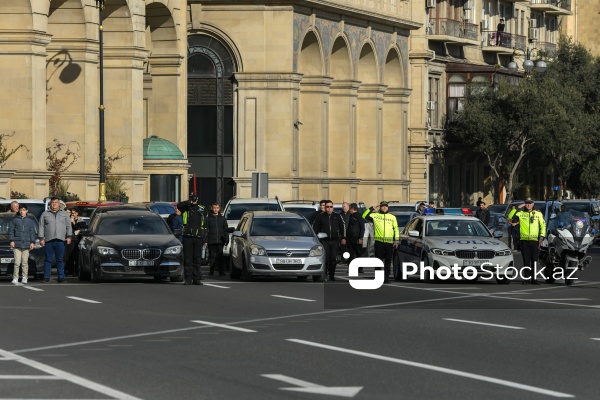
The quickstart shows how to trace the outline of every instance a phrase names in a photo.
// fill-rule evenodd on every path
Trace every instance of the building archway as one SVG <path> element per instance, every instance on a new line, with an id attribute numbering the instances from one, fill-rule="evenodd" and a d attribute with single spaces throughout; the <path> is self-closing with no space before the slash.
<path id="1" fill-rule="evenodd" d="M 234 118 L 232 77 L 236 67 L 230 50 L 220 41 L 213 37 L 203 34 L 188 35 L 188 69 L 187 158 L 191 165 L 189 173 L 196 176 L 189 181 L 190 193 L 196 189 L 201 204 L 209 205 L 213 202 L 226 203 L 234 194 L 233 176 Z"/>

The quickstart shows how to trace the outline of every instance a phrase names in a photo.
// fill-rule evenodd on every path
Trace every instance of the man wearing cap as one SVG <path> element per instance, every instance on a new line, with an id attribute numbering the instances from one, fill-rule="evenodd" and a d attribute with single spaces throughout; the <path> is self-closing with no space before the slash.
<path id="1" fill-rule="evenodd" d="M 202 285 L 201 280 L 203 279 L 201 269 L 202 251 L 206 235 L 205 212 L 204 207 L 198 204 L 198 196 L 194 193 L 190 195 L 189 200 L 180 203 L 176 206 L 182 212 L 183 227 L 182 231 L 184 256 L 184 285 Z"/>
<path id="2" fill-rule="evenodd" d="M 363 213 L 363 217 L 368 221 L 372 221 L 374 227 L 375 249 L 375 256 L 384 262 L 384 283 L 389 283 L 390 266 L 392 261 L 393 250 L 398 247 L 399 239 L 399 233 L 396 216 L 388 213 L 388 203 L 382 200 L 378 206 L 371 207 Z M 373 211 L 380 210 L 377 212 Z"/>
<path id="3" fill-rule="evenodd" d="M 531 199 L 527 199 L 524 203 L 518 206 L 520 210 L 515 213 L 512 220 L 512 226 L 519 225 L 520 233 L 520 244 L 524 265 L 524 269 L 522 275 L 525 279 L 522 284 L 527 284 L 529 277 L 531 284 L 539 284 L 535 277 L 535 267 L 539 259 L 539 250 L 546 232 L 546 225 L 542 213 L 533 209 L 535 204 Z"/>

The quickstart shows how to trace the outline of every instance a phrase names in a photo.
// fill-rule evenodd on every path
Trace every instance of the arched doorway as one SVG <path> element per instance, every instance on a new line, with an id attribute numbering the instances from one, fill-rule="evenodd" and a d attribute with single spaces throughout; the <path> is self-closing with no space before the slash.
<path id="1" fill-rule="evenodd" d="M 233 86 L 231 78 L 234 72 L 234 62 L 230 52 L 219 40 L 207 35 L 200 34 L 188 36 L 188 82 L 187 147 L 188 161 L 192 164 L 188 173 L 196 175 L 196 187 L 200 202 L 207 206 L 216 201 L 223 205 L 234 195 L 233 177 L 233 112 Z M 194 180 L 192 177 L 189 183 L 190 192 L 194 192 Z"/>

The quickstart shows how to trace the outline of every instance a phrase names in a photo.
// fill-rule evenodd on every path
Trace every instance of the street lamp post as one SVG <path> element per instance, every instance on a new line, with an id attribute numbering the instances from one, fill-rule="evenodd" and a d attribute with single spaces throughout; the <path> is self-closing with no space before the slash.
<path id="1" fill-rule="evenodd" d="M 509 72 L 514 73 L 518 72 L 518 66 L 514 59 L 514 55 L 518 49 L 520 51 L 527 57 L 523 64 L 523 68 L 526 75 L 528 74 L 535 68 L 536 71 L 541 73 L 545 72 L 547 68 L 547 64 L 543 60 L 539 60 L 535 63 L 530 59 L 531 49 L 527 48 L 527 50 L 520 49 L 515 47 L 513 54 L 513 60 L 508 64 L 508 68 Z"/>
<path id="2" fill-rule="evenodd" d="M 105 178 L 105 154 L 104 131 L 104 100 L 103 69 L 103 11 L 105 4 L 105 0 L 96 0 L 96 6 L 99 11 L 99 92 L 99 98 L 100 102 L 99 109 L 99 183 L 99 201 L 106 201 Z"/>

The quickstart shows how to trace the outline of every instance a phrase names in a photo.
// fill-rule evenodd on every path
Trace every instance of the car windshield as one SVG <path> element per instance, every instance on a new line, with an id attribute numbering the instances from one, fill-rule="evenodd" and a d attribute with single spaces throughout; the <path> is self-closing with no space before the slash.
<path id="1" fill-rule="evenodd" d="M 175 208 L 173 205 L 165 204 L 150 204 L 149 206 L 152 211 L 158 214 L 171 214 L 175 213 Z"/>
<path id="2" fill-rule="evenodd" d="M 411 212 L 415 211 L 415 206 L 413 205 L 403 205 L 405 206 L 397 205 L 390 205 L 388 208 L 388 212 L 392 213 L 399 212 Z"/>
<path id="3" fill-rule="evenodd" d="M 11 223 L 15 216 L 3 216 L 5 217 L 0 217 L 0 240 L 7 240 Z M 37 230 L 37 225 L 38 223 L 36 219 L 32 216 L 28 216 L 27 218 L 32 219 L 36 227 L 36 232 Z"/>
<path id="4" fill-rule="evenodd" d="M 279 204 L 275 203 L 266 203 L 262 202 L 260 203 L 244 203 L 230 204 L 225 213 L 225 218 L 229 220 L 239 220 L 245 212 L 250 211 L 281 211 Z"/>
<path id="5" fill-rule="evenodd" d="M 252 223 L 250 234 L 252 236 L 304 236 L 309 237 L 315 235 L 309 224 L 304 219 L 294 218 L 255 218 Z"/>
<path id="6" fill-rule="evenodd" d="M 133 217 L 113 216 L 109 216 L 99 221 L 96 234 L 100 235 L 166 235 L 171 233 L 170 231 L 160 216 L 151 215 L 153 216 L 139 216 Z"/>
<path id="7" fill-rule="evenodd" d="M 491 234 L 481 221 L 469 220 L 436 220 L 432 221 L 428 221 L 426 227 L 426 236 L 439 236 L 464 237 L 468 236 L 473 237 L 490 237 Z"/>
<path id="8" fill-rule="evenodd" d="M 296 207 L 288 205 L 285 206 L 285 211 L 293 212 L 303 216 L 308 220 L 310 220 L 316 211 L 316 210 L 312 208 L 300 207 Z"/>
<path id="9" fill-rule="evenodd" d="M 505 209 L 506 211 L 507 205 L 505 204 L 495 204 L 487 207 L 487 208 L 490 212 L 491 213 L 504 213 Z"/>
<path id="10" fill-rule="evenodd" d="M 572 210 L 579 211 L 583 213 L 588 212 L 589 212 L 590 207 L 589 202 L 584 202 L 586 203 L 564 203 L 565 207 L 567 211 Z"/>
<path id="11" fill-rule="evenodd" d="M 77 210 L 78 214 L 79 217 L 88 218 L 90 217 L 92 213 L 97 207 L 95 206 L 74 206 L 76 207 L 70 207 L 76 210 Z"/>

